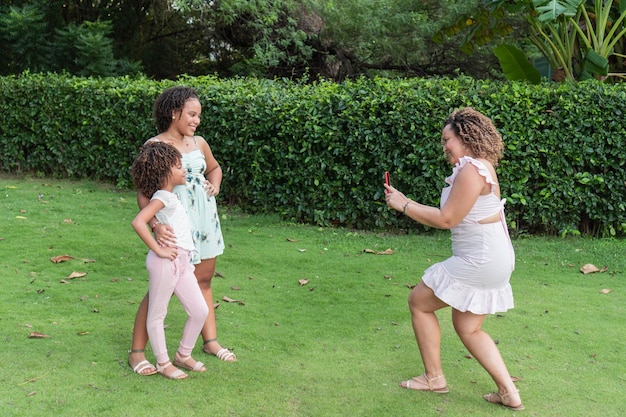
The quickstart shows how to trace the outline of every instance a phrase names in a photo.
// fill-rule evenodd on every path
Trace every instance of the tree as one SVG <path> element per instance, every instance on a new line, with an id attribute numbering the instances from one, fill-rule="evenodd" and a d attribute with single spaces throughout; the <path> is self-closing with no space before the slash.
<path id="1" fill-rule="evenodd" d="M 625 78 L 626 74 L 617 71 L 624 70 L 626 24 L 626 0 L 484 0 L 474 14 L 461 17 L 453 27 L 465 29 L 468 35 L 466 45 L 482 42 L 484 38 L 502 34 L 502 27 L 491 25 L 483 25 L 479 27 L 473 23 L 489 21 L 489 17 L 496 15 L 501 16 L 513 13 L 522 14 L 528 22 L 529 36 L 536 48 L 547 61 L 554 72 L 551 78 L 555 80 L 574 80 L 591 78 L 606 79 L 611 76 Z M 504 45 L 497 50 L 502 66 L 508 68 L 506 75 L 510 78 L 516 78 L 532 72 L 527 58 L 513 45 Z"/>
<path id="2" fill-rule="evenodd" d="M 47 69 L 50 56 L 50 46 L 46 39 L 47 26 L 44 14 L 39 8 L 33 5 L 27 5 L 23 7 L 10 6 L 4 12 L 0 12 L 0 46 L 3 52 L 3 57 L 0 61 L 0 74 L 8 74 L 21 72 L 26 69 L 30 69 L 35 72 Z"/>
<path id="3" fill-rule="evenodd" d="M 20 6 L 12 5 L 0 10 L 0 47 L 7 53 L 0 66 L 0 74 L 13 74 L 28 70 L 32 72 L 57 71 L 66 71 L 72 74 L 87 76 L 106 76 L 121 75 L 140 72 L 141 66 L 137 63 L 122 59 L 116 59 L 113 52 L 112 25 L 111 21 L 83 21 L 78 24 L 71 22 L 63 26 L 54 9 L 55 2 L 44 1 Z"/>
<path id="4" fill-rule="evenodd" d="M 383 2 L 373 2 L 369 0 L 344 0 L 340 2 L 311 2 L 310 6 L 322 20 L 323 28 L 320 34 L 320 43 L 327 57 L 327 65 L 333 70 L 331 76 L 336 79 L 368 73 L 409 76 L 452 75 L 463 73 L 482 78 L 490 76 L 489 68 L 498 65 L 491 52 L 479 46 L 474 49 L 472 57 L 459 53 L 459 47 L 463 43 L 461 36 L 451 33 L 446 39 L 437 36 L 443 28 L 450 26 L 460 16 L 465 16 L 477 7 L 480 0 L 436 2 L 419 2 L 408 0 L 391 0 Z"/>

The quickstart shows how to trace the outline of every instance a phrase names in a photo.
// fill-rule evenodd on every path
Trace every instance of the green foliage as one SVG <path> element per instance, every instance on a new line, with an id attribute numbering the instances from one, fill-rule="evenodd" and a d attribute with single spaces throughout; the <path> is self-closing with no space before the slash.
<path id="1" fill-rule="evenodd" d="M 42 5 L 26 5 L 22 7 L 12 6 L 6 9 L 0 8 L 0 45 L 7 53 L 0 65 L 0 74 L 15 74 L 24 71 L 37 72 L 62 71 L 81 76 L 112 76 L 138 73 L 142 66 L 137 62 L 114 58 L 113 29 L 112 21 L 84 21 L 79 24 L 72 23 L 59 27 L 54 31 L 50 30 Z"/>
<path id="2" fill-rule="evenodd" d="M 448 32 L 446 39 L 438 35 L 443 28 L 450 27 L 457 18 L 472 13 L 480 0 L 437 2 L 419 2 L 408 0 L 390 0 L 383 3 L 366 0 L 345 0 L 341 1 L 319 2 L 311 1 L 311 8 L 325 22 L 319 36 L 323 45 L 328 45 L 329 63 L 336 68 L 334 73 L 339 79 L 352 78 L 361 74 L 375 75 L 398 74 L 402 76 L 449 75 L 458 72 L 480 78 L 489 77 L 489 70 L 497 65 L 491 51 L 476 47 L 472 57 L 459 53 L 459 46 L 463 43 L 458 31 Z"/>
<path id="3" fill-rule="evenodd" d="M 593 77 L 600 80 L 606 80 L 610 77 L 625 78 L 623 58 L 626 57 L 626 43 L 623 39 L 626 35 L 626 1 L 586 0 L 483 0 L 478 10 L 471 14 L 472 18 L 467 15 L 459 18 L 456 24 L 444 30 L 456 29 L 465 31 L 468 35 L 463 49 L 472 49 L 467 47 L 496 38 L 506 34 L 506 27 L 512 27 L 503 20 L 503 16 L 524 16 L 528 23 L 530 39 L 555 72 L 553 79 L 557 81 L 585 80 Z M 502 65 L 515 65 L 516 57 L 499 56 Z"/>
<path id="4" fill-rule="evenodd" d="M 3 51 L 3 57 L 0 61 L 0 74 L 18 73 L 29 68 L 33 71 L 37 71 L 47 68 L 50 55 L 46 33 L 47 27 L 44 14 L 38 7 L 31 5 L 26 5 L 21 8 L 14 6 L 4 9 L 0 7 L 0 45 Z"/>
<path id="5" fill-rule="evenodd" d="M 177 81 L 197 88 L 203 105 L 202 123 L 198 132 L 208 140 L 225 173 L 220 198 L 253 213 L 277 212 L 289 219 L 323 225 L 342 225 L 358 228 L 416 228 L 413 222 L 397 217 L 384 205 L 382 173 L 390 170 L 392 183 L 417 201 L 438 206 L 440 191 L 451 169 L 443 159 L 439 141 L 443 119 L 455 108 L 471 105 L 492 118 L 503 135 L 506 147 L 505 157 L 498 169 L 503 196 L 507 198 L 507 214 L 516 233 L 541 232 L 556 234 L 575 230 L 595 235 L 626 235 L 626 196 L 623 179 L 626 175 L 626 164 L 622 156 L 626 138 L 626 93 L 617 85 L 595 82 L 532 85 L 473 80 L 469 78 L 392 80 L 382 79 L 305 84 L 253 79 L 220 80 L 214 77 L 186 77 Z M 153 101 L 162 89 L 175 83 L 123 78 L 93 79 L 54 75 L 25 74 L 0 79 L 0 170 L 6 172 L 32 172 L 47 176 L 89 178 L 113 182 L 123 188 L 131 185 L 129 167 L 139 146 L 156 131 L 150 113 Z"/>
<path id="6" fill-rule="evenodd" d="M 177 0 L 172 3 L 185 26 L 191 20 L 195 27 L 196 37 L 204 40 L 197 42 L 202 47 L 195 50 L 194 68 L 183 70 L 188 74 L 205 74 L 216 72 L 224 75 L 255 76 L 263 77 L 278 72 L 280 68 L 306 68 L 313 53 L 313 48 L 309 40 L 309 36 L 302 28 L 298 18 L 302 7 L 301 2 L 279 0 L 269 1 L 225 0 L 218 2 L 209 2 L 202 0 Z M 302 69 L 296 71 L 301 75 Z M 284 71 L 288 76 L 290 71 Z"/>
<path id="7" fill-rule="evenodd" d="M 507 79 L 513 81 L 526 80 L 537 85 L 541 80 L 541 75 L 537 69 L 530 63 L 522 51 L 511 45 L 502 44 L 496 47 L 494 51 L 500 62 L 503 71 Z"/>

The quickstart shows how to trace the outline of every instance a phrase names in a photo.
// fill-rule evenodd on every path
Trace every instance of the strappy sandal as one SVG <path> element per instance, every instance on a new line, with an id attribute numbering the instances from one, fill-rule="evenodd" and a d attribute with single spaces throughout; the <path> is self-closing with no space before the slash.
<path id="1" fill-rule="evenodd" d="M 175 368 L 170 361 L 169 361 L 164 364 L 165 365 L 160 365 L 157 361 L 156 367 L 158 372 L 165 377 L 169 379 L 177 380 L 184 379 L 188 377 L 188 375 L 179 369 Z M 174 367 L 175 371 L 170 373 L 165 373 L 165 370 L 170 367 Z"/>
<path id="2" fill-rule="evenodd" d="M 436 377 L 430 378 L 427 377 L 426 372 L 422 375 L 403 382 L 399 385 L 404 388 L 422 391 L 428 391 L 440 394 L 448 393 L 449 391 L 446 384 L 445 377 L 442 375 Z M 443 378 L 443 387 L 435 387 L 433 382 L 439 380 Z"/>
<path id="3" fill-rule="evenodd" d="M 203 351 L 208 354 L 216 356 L 219 359 L 226 362 L 233 362 L 237 361 L 235 354 L 226 348 L 222 348 L 215 354 L 211 353 L 211 352 L 206 345 L 212 342 L 216 342 L 217 341 L 216 337 L 211 339 L 205 340 L 203 342 Z"/>
<path id="4" fill-rule="evenodd" d="M 194 359 L 190 356 L 192 355 L 187 356 L 183 356 L 177 351 L 174 358 L 174 365 L 190 371 L 197 372 L 206 372 L 207 369 L 202 362 L 193 360 L 196 362 L 192 365 L 187 362 Z"/>
<path id="5" fill-rule="evenodd" d="M 483 397 L 487 402 L 495 404 L 501 405 L 510 409 L 516 411 L 524 410 L 526 408 L 521 403 L 517 406 L 512 406 L 503 402 L 504 399 L 510 396 L 510 395 L 519 393 L 519 389 L 515 391 L 510 392 L 503 394 L 501 394 L 498 392 L 491 393 L 483 395 Z"/>
<path id="6" fill-rule="evenodd" d="M 139 362 L 133 366 L 130 360 L 130 355 L 134 353 L 143 353 L 145 349 L 128 349 L 129 356 L 128 363 L 134 372 L 142 376 L 148 376 L 153 375 L 157 373 L 157 369 L 155 366 L 145 359 Z M 143 372 L 147 370 L 147 372 Z"/>

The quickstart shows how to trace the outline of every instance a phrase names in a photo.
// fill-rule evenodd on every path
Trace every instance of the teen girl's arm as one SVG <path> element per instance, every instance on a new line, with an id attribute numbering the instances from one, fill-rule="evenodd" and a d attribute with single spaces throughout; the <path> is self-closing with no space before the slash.
<path id="1" fill-rule="evenodd" d="M 222 170 L 218 162 L 215 158 L 210 147 L 204 138 L 198 136 L 196 138 L 199 145 L 199 149 L 203 152 L 207 166 L 205 173 L 205 176 L 209 183 L 206 189 L 208 196 L 215 196 L 219 193 L 223 175 Z"/>
<path id="2" fill-rule="evenodd" d="M 176 236 L 173 230 L 170 226 L 159 223 L 155 217 L 151 218 L 148 222 L 150 226 L 154 235 L 156 241 L 164 246 L 176 246 Z M 140 192 L 137 192 L 137 203 L 140 210 L 147 206 L 150 201 L 151 200 Z"/>
<path id="3" fill-rule="evenodd" d="M 138 235 L 147 246 L 160 257 L 163 258 L 175 259 L 177 255 L 177 247 L 163 246 L 159 245 L 150 232 L 147 226 L 156 213 L 164 207 L 164 205 L 162 201 L 156 199 L 150 201 L 145 207 L 141 209 L 132 222 L 132 225 Z"/>

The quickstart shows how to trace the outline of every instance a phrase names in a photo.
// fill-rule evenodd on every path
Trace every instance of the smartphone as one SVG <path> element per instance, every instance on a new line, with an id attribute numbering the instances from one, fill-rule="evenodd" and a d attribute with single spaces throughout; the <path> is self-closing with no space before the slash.
<path id="1" fill-rule="evenodd" d="M 387 170 L 384 174 L 385 179 L 385 183 L 386 185 L 390 185 L 390 175 L 388 171 Z M 385 190 L 386 193 L 389 191 Z"/>

